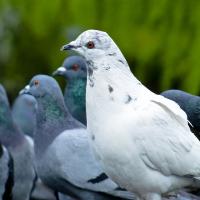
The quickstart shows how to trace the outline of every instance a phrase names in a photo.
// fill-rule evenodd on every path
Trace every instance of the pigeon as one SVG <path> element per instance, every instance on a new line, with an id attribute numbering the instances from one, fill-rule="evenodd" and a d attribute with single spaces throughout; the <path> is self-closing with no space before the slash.
<path id="1" fill-rule="evenodd" d="M 65 105 L 63 96 L 60 87 L 54 78 L 46 75 L 35 75 L 32 79 L 24 91 L 24 93 L 32 95 L 36 98 L 38 107 L 37 112 L 37 126 L 34 139 L 35 143 L 35 147 L 36 165 L 38 174 L 46 185 L 47 185 L 59 192 L 67 194 L 70 193 L 75 197 L 79 199 L 102 199 L 103 198 L 98 198 L 99 193 L 95 193 L 95 196 L 92 198 L 91 192 L 99 192 L 126 199 L 134 199 L 135 196 L 131 193 L 121 188 L 109 178 L 107 176 L 102 170 L 101 164 L 96 160 L 89 142 L 89 135 L 86 130 L 85 126 L 73 118 Z M 110 196 L 106 199 L 116 199 Z M 84 190 L 77 189 L 79 188 Z"/>
<path id="2" fill-rule="evenodd" d="M 188 117 L 188 119 L 192 125 L 191 124 L 191 129 L 195 134 L 198 138 L 200 141 L 200 97 L 198 96 L 192 95 L 183 91 L 179 90 L 168 90 L 163 92 L 162 91 L 161 95 L 178 103 L 181 108 L 185 111 Z"/>
<path id="3" fill-rule="evenodd" d="M 63 63 L 61 67 L 59 67 L 54 73 L 53 71 L 53 76 L 58 75 L 62 76 L 66 79 L 67 83 L 67 86 L 65 87 L 64 96 L 65 103 L 73 117 L 85 125 L 87 124 L 86 119 L 85 97 L 86 91 L 85 93 L 86 87 L 87 75 L 87 71 L 85 59 L 79 56 L 71 56 L 67 58 L 66 58 Z"/>
<path id="4" fill-rule="evenodd" d="M 37 103 L 34 97 L 30 95 L 25 94 L 23 95 L 19 95 L 15 101 L 12 108 L 12 112 L 13 118 L 15 122 L 25 135 L 29 136 L 29 137 L 33 138 L 34 133 L 36 125 L 36 115 Z"/>
<path id="5" fill-rule="evenodd" d="M 7 149 L 10 153 L 13 159 L 13 181 L 12 193 L 11 195 L 13 200 L 29 200 L 31 191 L 32 191 L 33 184 L 35 177 L 34 165 L 33 160 L 33 152 L 31 148 L 29 143 L 14 122 L 5 90 L 1 84 L 0 87 L 0 141 Z"/>
<path id="6" fill-rule="evenodd" d="M 123 188 L 135 193 L 138 199 L 152 200 L 161 200 L 162 196 L 181 188 L 193 186 L 198 188 L 198 178 L 200 175 L 200 142 L 190 130 L 188 124 L 187 115 L 175 102 L 165 98 L 152 92 L 143 85 L 132 73 L 126 60 L 118 47 L 106 32 L 95 30 L 88 30 L 79 35 L 77 39 L 63 46 L 60 50 L 72 50 L 78 53 L 86 59 L 87 69 L 86 103 L 87 123 L 87 129 L 90 136 L 90 140 L 97 158 L 101 161 L 105 173 Z"/>
<path id="7" fill-rule="evenodd" d="M 33 139 L 36 126 L 36 118 L 37 102 L 35 98 L 31 95 L 25 94 L 23 94 L 18 96 L 13 105 L 12 110 L 13 119 L 18 126 L 25 135 L 30 144 L 34 153 L 34 141 Z M 45 200 L 56 200 L 55 192 L 49 188 L 42 182 L 38 176 L 37 176 L 35 180 L 34 187 L 33 187 L 31 195 L 31 199 L 38 200 L 36 199 Z M 21 94 L 24 91 L 20 91 Z"/>
<path id="8" fill-rule="evenodd" d="M 12 175 L 13 169 L 13 161 L 9 153 L 5 147 L 0 143 L 0 200 L 4 200 L 5 199 L 9 200 L 11 196 L 11 192 L 13 185 L 13 173 Z"/>

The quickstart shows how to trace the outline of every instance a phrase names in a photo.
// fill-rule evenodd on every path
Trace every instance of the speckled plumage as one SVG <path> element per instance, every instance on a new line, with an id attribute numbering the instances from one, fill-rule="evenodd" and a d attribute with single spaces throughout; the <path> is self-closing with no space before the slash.
<path id="1" fill-rule="evenodd" d="M 102 163 L 105 171 L 111 178 L 121 186 L 137 194 L 139 199 L 152 200 L 162 200 L 162 195 L 180 188 L 195 185 L 194 177 L 200 177 L 200 143 L 189 128 L 186 114 L 176 103 L 159 95 L 155 94 L 149 90 L 132 74 L 128 65 L 123 55 L 120 50 L 109 35 L 104 32 L 96 30 L 88 30 L 79 35 L 77 39 L 62 47 L 63 50 L 72 50 L 82 55 L 90 64 L 87 69 L 92 68 L 92 79 L 88 73 L 86 92 L 87 126 L 91 139 L 93 135 L 95 139 L 91 141 L 95 152 Z M 114 92 L 109 93 L 108 85 L 112 86 Z"/>

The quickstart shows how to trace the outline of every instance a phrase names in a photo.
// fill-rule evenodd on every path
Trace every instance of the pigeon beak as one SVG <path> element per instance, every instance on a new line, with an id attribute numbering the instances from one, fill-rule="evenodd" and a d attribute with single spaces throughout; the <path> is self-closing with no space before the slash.
<path id="1" fill-rule="evenodd" d="M 20 91 L 19 94 L 19 95 L 28 94 L 29 94 L 29 92 L 30 86 L 28 85 L 26 86 L 25 87 L 25 88 Z"/>
<path id="2" fill-rule="evenodd" d="M 74 41 L 70 42 L 70 43 L 63 46 L 62 46 L 60 50 L 63 51 L 70 50 L 74 50 L 80 47 L 81 46 L 77 46 L 75 43 L 75 41 Z"/>
<path id="3" fill-rule="evenodd" d="M 66 68 L 65 68 L 61 66 L 61 68 L 60 66 L 57 70 L 52 73 L 52 76 L 62 75 L 67 71 Z"/>

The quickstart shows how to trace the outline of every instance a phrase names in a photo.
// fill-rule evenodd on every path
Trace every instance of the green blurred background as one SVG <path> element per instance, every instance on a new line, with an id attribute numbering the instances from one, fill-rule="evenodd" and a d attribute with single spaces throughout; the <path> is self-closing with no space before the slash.
<path id="1" fill-rule="evenodd" d="M 0 82 L 4 84 L 12 100 L 16 96 L 18 92 L 30 79 L 34 75 L 40 73 L 50 74 L 60 65 L 67 54 L 59 51 L 60 47 L 64 44 L 73 39 L 81 32 L 88 29 L 98 29 L 106 31 L 115 41 L 123 52 L 129 63 L 134 74 L 147 86 L 155 92 L 160 92 L 166 89 L 173 88 L 183 89 L 194 94 L 200 94 L 200 1 L 196 0 L 89 0 L 0 0 Z"/>

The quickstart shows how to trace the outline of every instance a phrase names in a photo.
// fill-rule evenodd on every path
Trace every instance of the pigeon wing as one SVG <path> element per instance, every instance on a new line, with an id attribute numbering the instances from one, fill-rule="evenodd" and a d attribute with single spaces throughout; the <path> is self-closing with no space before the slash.
<path id="1" fill-rule="evenodd" d="M 120 189 L 118 185 L 111 180 L 104 172 L 100 162 L 96 159 L 89 141 L 89 135 L 85 129 L 74 129 L 65 131 L 54 141 L 56 146 L 57 156 L 60 160 L 59 164 L 61 169 L 59 170 L 63 172 L 63 176 L 68 181 L 78 187 L 98 192 L 103 192 L 111 195 L 128 199 L 134 199 L 135 196 L 131 193 L 122 189 Z"/>
<path id="2" fill-rule="evenodd" d="M 184 111 L 182 111 L 178 105 L 174 102 L 157 95 L 147 101 L 144 105 L 144 109 L 137 110 L 138 114 L 136 120 L 141 120 L 146 123 L 142 126 L 138 127 L 139 131 L 137 141 L 138 148 L 140 148 L 141 158 L 145 164 L 149 167 L 162 173 L 167 175 L 187 176 L 185 175 L 198 176 L 200 172 L 199 154 L 200 148 L 199 142 L 195 136 L 190 132 L 187 121 L 187 117 Z M 149 132 L 149 129 L 153 130 L 151 132 L 150 136 L 144 133 Z"/>

